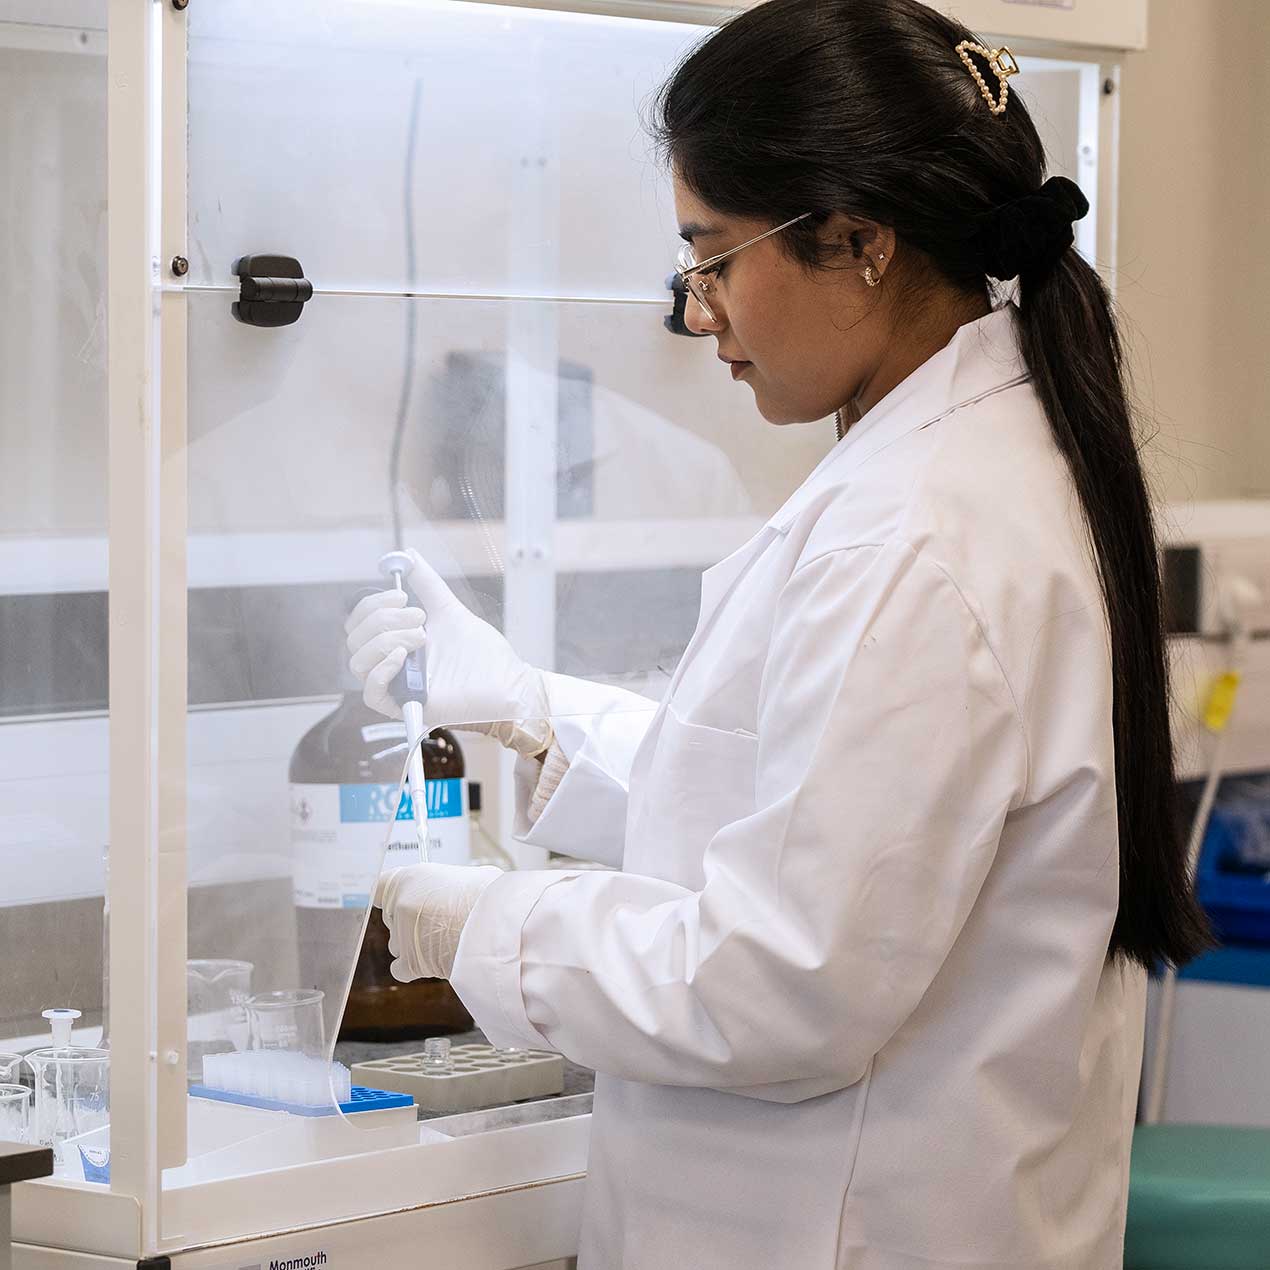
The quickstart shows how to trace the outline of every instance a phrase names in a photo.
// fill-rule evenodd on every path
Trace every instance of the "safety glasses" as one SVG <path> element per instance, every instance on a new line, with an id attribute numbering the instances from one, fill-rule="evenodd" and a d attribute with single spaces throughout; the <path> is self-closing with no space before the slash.
<path id="1" fill-rule="evenodd" d="M 786 229 L 810 217 L 813 213 L 807 212 L 726 251 L 701 261 L 696 260 L 693 246 L 690 242 L 683 245 L 678 254 L 676 262 L 676 270 L 684 285 L 700 306 L 711 324 L 717 324 L 718 320 L 707 297 L 715 291 L 718 285 L 717 270 L 723 262 L 749 247 Z"/>

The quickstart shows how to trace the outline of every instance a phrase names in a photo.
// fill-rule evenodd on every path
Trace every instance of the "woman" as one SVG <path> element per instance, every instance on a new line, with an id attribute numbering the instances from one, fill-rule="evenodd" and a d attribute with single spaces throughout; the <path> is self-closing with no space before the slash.
<path id="1" fill-rule="evenodd" d="M 1045 181 L 1042 145 L 1022 103 L 1008 93 L 1014 64 L 917 0 L 770 0 L 715 32 L 678 68 L 658 104 L 684 237 L 689 326 L 711 336 L 773 425 L 839 414 L 842 440 L 752 541 L 705 575 L 699 624 L 661 706 L 528 667 L 418 560 L 411 584 L 426 612 L 432 722 L 504 720 L 499 735 L 521 753 L 527 840 L 621 864 L 621 872 L 516 873 L 424 866 L 390 875 L 380 889 L 400 976 L 446 974 L 494 1042 L 553 1048 L 598 1071 L 582 1267 L 1092 1270 L 1120 1265 L 1131 1134 L 1141 1051 L 1146 965 L 1189 958 L 1205 941 L 1175 830 L 1155 544 L 1106 290 L 1071 244 L 1086 202 L 1070 181 Z M 370 704 L 394 712 L 386 690 L 408 650 L 424 645 L 424 612 L 393 591 L 364 603 L 350 621 L 350 647 Z M 1017 301 L 991 310 L 989 280 L 1018 278 Z"/>

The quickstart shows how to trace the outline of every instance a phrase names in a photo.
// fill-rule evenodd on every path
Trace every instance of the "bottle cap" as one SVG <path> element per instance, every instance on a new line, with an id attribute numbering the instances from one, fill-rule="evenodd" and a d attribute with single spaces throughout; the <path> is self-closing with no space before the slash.
<path id="1" fill-rule="evenodd" d="M 63 1048 L 71 1045 L 71 1034 L 74 1021 L 81 1017 L 81 1012 L 75 1009 L 67 1008 L 49 1008 L 42 1011 L 42 1017 L 50 1022 L 52 1033 L 52 1044 L 54 1048 Z"/>

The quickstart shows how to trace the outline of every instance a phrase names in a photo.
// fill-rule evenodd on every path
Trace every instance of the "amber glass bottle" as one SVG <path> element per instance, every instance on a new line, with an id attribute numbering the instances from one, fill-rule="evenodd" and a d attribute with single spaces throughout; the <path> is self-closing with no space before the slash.
<path id="1" fill-rule="evenodd" d="M 337 1006 L 375 876 L 404 759 L 405 725 L 387 720 L 364 705 L 358 691 L 349 687 L 338 707 L 304 734 L 290 763 L 292 841 L 299 968 L 302 985 L 320 987 L 328 997 L 328 1027 L 334 1030 Z M 447 981 L 431 979 L 402 984 L 391 978 L 387 928 L 375 908 L 357 957 L 351 987 L 338 1032 L 340 1039 L 397 1041 L 470 1030 L 474 1023 Z M 451 863 L 470 861 L 464 758 L 454 734 L 439 728 L 423 746 L 429 804 L 429 858 Z M 383 869 L 419 859 L 414 825 L 407 807 L 401 808 Z"/>

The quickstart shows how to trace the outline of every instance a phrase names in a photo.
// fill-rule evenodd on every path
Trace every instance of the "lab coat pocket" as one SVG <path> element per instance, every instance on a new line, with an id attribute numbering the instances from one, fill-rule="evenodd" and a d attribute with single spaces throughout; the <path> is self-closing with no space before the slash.
<path id="1" fill-rule="evenodd" d="M 758 737 L 748 731 L 727 731 L 683 720 L 673 706 L 667 706 L 661 727 L 638 789 L 632 788 L 624 868 L 674 882 L 689 889 L 700 890 L 704 884 L 703 861 L 708 844 L 721 828 L 754 812 Z"/>
<path id="2" fill-rule="evenodd" d="M 753 631 L 738 632 L 729 642 L 725 650 L 707 666 L 704 659 L 688 671 L 676 687 L 671 701 L 680 718 L 700 727 L 723 733 L 754 737 L 761 683 L 767 656 L 766 640 L 756 641 Z"/>

